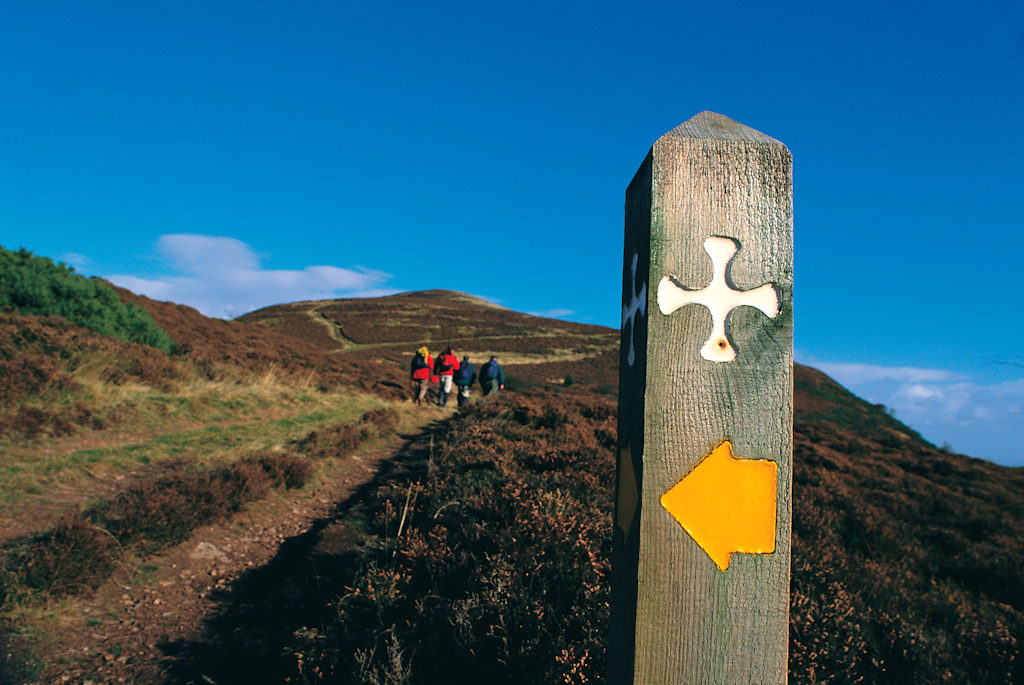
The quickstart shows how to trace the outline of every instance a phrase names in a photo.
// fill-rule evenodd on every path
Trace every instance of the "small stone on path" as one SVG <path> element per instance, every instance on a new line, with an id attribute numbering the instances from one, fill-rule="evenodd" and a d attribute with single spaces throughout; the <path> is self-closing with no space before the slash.
<path id="1" fill-rule="evenodd" d="M 215 559 L 223 562 L 227 562 L 228 558 L 222 551 L 212 544 L 207 542 L 200 542 L 190 556 L 194 559 Z"/>

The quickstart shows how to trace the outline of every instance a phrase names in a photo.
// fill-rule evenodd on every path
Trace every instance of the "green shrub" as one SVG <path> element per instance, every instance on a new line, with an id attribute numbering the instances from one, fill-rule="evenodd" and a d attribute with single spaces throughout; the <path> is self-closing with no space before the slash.
<path id="1" fill-rule="evenodd" d="M 36 256 L 24 248 L 12 252 L 0 247 L 0 310 L 40 316 L 59 316 L 81 326 L 115 338 L 151 346 L 170 353 L 174 342 L 156 323 L 148 312 L 140 307 L 124 303 L 109 285 L 98 279 L 90 279 L 75 273 L 72 267 L 62 263 L 57 265 L 49 258 Z"/>

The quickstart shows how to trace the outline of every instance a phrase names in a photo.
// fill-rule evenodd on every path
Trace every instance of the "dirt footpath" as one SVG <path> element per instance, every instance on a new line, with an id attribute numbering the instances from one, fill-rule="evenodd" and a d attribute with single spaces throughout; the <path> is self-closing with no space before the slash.
<path id="1" fill-rule="evenodd" d="M 78 600 L 60 609 L 61 619 L 54 638 L 40 655 L 46 664 L 33 683 L 166 683 L 174 657 L 168 655 L 168 644 L 203 641 L 205 622 L 215 614 L 236 578 L 268 563 L 288 539 L 299 536 L 335 514 L 344 502 L 373 479 L 384 462 L 410 448 L 423 434 L 395 436 L 388 444 L 357 452 L 332 468 L 324 482 L 305 491 L 276 491 L 228 520 L 200 528 L 184 544 L 118 572 L 89 598 Z M 426 411 L 423 422 L 440 417 L 442 411 Z"/>

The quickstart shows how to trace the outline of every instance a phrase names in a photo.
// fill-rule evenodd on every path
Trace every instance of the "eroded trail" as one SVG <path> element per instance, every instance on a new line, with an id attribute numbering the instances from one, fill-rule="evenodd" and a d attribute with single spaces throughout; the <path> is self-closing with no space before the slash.
<path id="1" fill-rule="evenodd" d="M 317 582 L 309 551 L 318 545 L 344 546 L 347 542 L 342 521 L 349 505 L 390 463 L 429 448 L 428 425 L 450 414 L 450 410 L 426 408 L 417 416 L 415 425 L 384 444 L 360 450 L 326 469 L 318 484 L 300 491 L 277 491 L 229 519 L 197 529 L 187 541 L 158 556 L 149 558 L 137 568 L 124 568 L 87 599 L 79 599 L 63 611 L 57 633 L 39 656 L 45 664 L 33 682 L 44 683 L 277 682 L 261 673 L 256 681 L 243 676 L 247 655 L 224 650 L 224 632 L 232 633 L 252 619 L 270 622 L 255 629 L 264 632 L 299 629 L 280 618 L 254 613 L 269 595 L 275 595 L 272 604 L 291 603 L 280 594 L 290 592 L 295 563 L 307 566 L 302 575 Z M 224 663 L 238 666 L 225 674 Z"/>

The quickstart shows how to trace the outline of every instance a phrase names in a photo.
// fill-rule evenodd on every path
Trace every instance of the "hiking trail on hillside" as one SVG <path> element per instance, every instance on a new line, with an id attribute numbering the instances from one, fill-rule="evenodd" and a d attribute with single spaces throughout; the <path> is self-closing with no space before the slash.
<path id="1" fill-rule="evenodd" d="M 449 416 L 451 411 L 432 407 L 417 414 L 415 426 L 382 444 L 358 450 L 329 469 L 320 484 L 301 490 L 277 490 L 229 518 L 198 528 L 186 541 L 158 555 L 144 560 L 138 568 L 122 568 L 91 595 L 75 601 L 64 611 L 51 639 L 37 654 L 46 662 L 33 683 L 99 683 L 178 682 L 170 673 L 175 669 L 175 645 L 217 643 L 210 621 L 222 611 L 238 585 L 309 536 L 316 533 L 345 512 L 348 502 L 357 498 L 390 459 L 413 450 L 426 449 L 430 424 Z M 201 672 L 195 679 L 181 682 L 204 682 Z"/>

